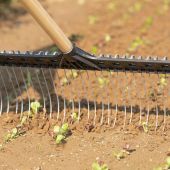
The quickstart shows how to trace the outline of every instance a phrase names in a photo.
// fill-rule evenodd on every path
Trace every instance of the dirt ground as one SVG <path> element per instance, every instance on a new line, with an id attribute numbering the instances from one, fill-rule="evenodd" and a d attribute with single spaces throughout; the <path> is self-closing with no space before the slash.
<path id="1" fill-rule="evenodd" d="M 122 114 L 124 114 L 123 109 L 120 113 L 117 127 L 115 128 L 105 125 L 101 127 L 97 124 L 92 130 L 89 124 L 83 122 L 79 124 L 70 125 L 72 135 L 67 138 L 67 142 L 58 147 L 50 134 L 50 127 L 57 122 L 56 120 L 45 118 L 35 119 L 26 129 L 26 133 L 3 146 L 0 150 L 0 169 L 5 170 L 64 170 L 90 170 L 93 162 L 97 161 L 101 161 L 107 164 L 110 170 L 118 169 L 123 170 L 151 170 L 156 167 L 165 162 L 165 160 L 170 154 L 170 147 L 169 94 L 169 90 L 167 95 L 165 99 L 162 96 L 161 111 L 163 110 L 163 102 L 166 101 L 166 105 L 168 109 L 166 130 L 164 132 L 161 125 L 157 133 L 152 129 L 150 133 L 145 133 L 141 126 L 130 126 L 126 129 L 122 130 L 123 121 Z M 169 21 L 170 17 L 170 5 L 167 1 L 159 0 L 155 1 L 149 0 L 128 0 L 124 1 L 112 0 L 45 0 L 41 1 L 48 11 L 57 22 L 61 26 L 68 36 L 76 34 L 84 37 L 77 43 L 80 47 L 88 51 L 93 51 L 97 46 L 97 53 L 120 54 L 124 54 L 128 53 L 138 55 L 147 56 L 151 55 L 158 56 L 168 56 L 170 52 L 169 42 L 170 44 L 170 25 Z M 0 51 L 5 50 L 19 50 L 24 51 L 41 49 L 52 45 L 52 41 L 49 38 L 32 18 L 31 16 L 21 9 L 21 7 L 15 4 L 12 8 L 10 15 L 8 12 L 0 17 Z M 19 123 L 19 117 L 11 113 L 7 116 L 4 112 L 0 119 L 0 143 L 3 142 L 5 134 Z M 114 151 L 119 151 L 128 146 L 132 152 L 123 159 L 117 160 L 114 155 Z M 141 44 L 134 51 L 128 50 L 131 46 L 134 40 L 140 37 L 146 42 Z M 139 103 L 135 92 L 132 96 L 131 102 L 135 105 Z M 143 87 L 143 79 L 136 76 L 138 87 Z M 122 89 L 126 87 L 123 73 L 120 80 Z M 155 84 L 152 77 L 147 76 L 145 80 L 149 81 L 151 86 Z M 94 79 L 94 74 L 89 74 L 91 75 L 90 83 L 95 87 Z M 107 89 L 105 89 L 106 95 L 98 97 L 98 103 L 107 96 Z M 139 119 L 139 114 L 135 114 L 133 122 L 138 123 Z M 80 88 L 76 86 L 81 80 L 77 80 L 76 84 L 72 83 L 73 87 Z M 70 95 L 69 91 L 70 85 L 66 89 L 66 94 Z M 147 106 L 145 99 L 142 104 Z M 150 119 L 155 121 L 155 115 Z M 122 94 L 118 90 L 118 97 Z M 160 116 L 162 123 L 164 116 Z M 130 77 L 127 82 L 131 84 Z M 97 93 L 94 89 L 93 94 Z M 122 103 L 121 99 L 118 103 Z M 18 10 L 22 12 L 15 12 Z"/>

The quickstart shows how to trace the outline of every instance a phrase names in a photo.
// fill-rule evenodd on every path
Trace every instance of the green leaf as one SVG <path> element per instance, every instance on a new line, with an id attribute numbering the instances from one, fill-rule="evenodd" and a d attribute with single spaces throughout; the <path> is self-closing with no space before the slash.
<path id="1" fill-rule="evenodd" d="M 114 151 L 113 154 L 115 157 L 115 158 L 119 160 L 125 158 L 125 153 L 122 149 L 121 151 Z"/>
<path id="2" fill-rule="evenodd" d="M 70 83 L 68 79 L 65 77 L 61 79 L 61 86 L 65 86 L 69 84 Z"/>
<path id="3" fill-rule="evenodd" d="M 62 128 L 62 129 L 66 134 L 68 132 L 69 128 L 69 127 L 68 123 L 64 123 L 61 128 Z"/>
<path id="4" fill-rule="evenodd" d="M 167 157 L 166 162 L 168 166 L 169 169 L 170 167 L 170 157 Z"/>
<path id="5" fill-rule="evenodd" d="M 94 15 L 90 15 L 88 18 L 88 21 L 90 25 L 92 25 L 96 24 L 97 20 L 98 22 L 98 17 Z"/>
<path id="6" fill-rule="evenodd" d="M 106 164 L 100 165 L 98 164 L 100 163 L 94 162 L 92 165 L 92 170 L 109 170 L 107 165 Z"/>
<path id="7" fill-rule="evenodd" d="M 21 126 L 23 126 L 23 125 L 26 121 L 27 120 L 27 116 L 23 116 L 21 120 Z"/>
<path id="8" fill-rule="evenodd" d="M 97 54 L 98 48 L 97 46 L 93 46 L 91 51 L 93 55 L 94 54 Z"/>
<path id="9" fill-rule="evenodd" d="M 53 131 L 56 135 L 57 134 L 60 132 L 60 127 L 58 126 L 54 126 Z"/>
<path id="10" fill-rule="evenodd" d="M 143 129 L 145 133 L 148 133 L 149 129 L 149 127 L 147 123 L 145 122 L 143 122 L 142 125 Z"/>
<path id="11" fill-rule="evenodd" d="M 102 88 L 108 84 L 109 82 L 109 80 L 105 78 L 98 77 L 98 80 L 97 78 L 100 88 Z"/>
<path id="12" fill-rule="evenodd" d="M 64 141 L 65 137 L 65 136 L 60 134 L 58 135 L 57 135 L 56 139 L 56 143 L 59 144 L 60 144 Z"/>
<path id="13" fill-rule="evenodd" d="M 37 114 L 41 106 L 39 102 L 37 101 L 33 102 L 31 104 L 31 109 L 33 113 L 33 114 Z"/>
<path id="14" fill-rule="evenodd" d="M 79 113 L 75 112 L 74 113 L 73 112 L 71 116 L 73 120 L 73 121 L 77 121 L 78 119 L 78 114 Z"/>
<path id="15" fill-rule="evenodd" d="M 129 52 L 133 52 L 136 51 L 137 48 L 145 44 L 144 40 L 142 38 L 138 37 L 135 39 L 134 39 L 130 46 L 128 50 Z"/>

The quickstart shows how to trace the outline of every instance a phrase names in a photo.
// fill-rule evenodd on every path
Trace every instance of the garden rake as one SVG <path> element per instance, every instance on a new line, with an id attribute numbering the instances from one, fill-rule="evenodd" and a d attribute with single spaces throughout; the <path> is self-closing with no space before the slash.
<path id="1" fill-rule="evenodd" d="M 160 58 L 156 56 L 143 57 L 141 56 L 137 57 L 133 56 L 105 55 L 96 56 L 85 51 L 79 48 L 68 39 L 62 31 L 46 12 L 37 0 L 20 0 L 36 20 L 52 39 L 58 48 L 56 52 L 44 51 L 32 51 L 22 52 L 18 51 L 0 52 L 0 84 L 1 88 L 0 95 L 0 114 L 6 112 L 7 114 L 11 112 L 20 113 L 21 117 L 25 111 L 30 111 L 32 102 L 39 101 L 42 106 L 42 111 L 51 118 L 55 118 L 59 121 L 65 122 L 69 120 L 80 122 L 84 119 L 90 122 L 94 125 L 108 125 L 114 127 L 120 125 L 124 128 L 128 125 L 142 125 L 148 127 L 153 127 L 156 131 L 158 128 L 169 129 L 170 97 L 169 84 L 170 62 L 167 57 Z"/>

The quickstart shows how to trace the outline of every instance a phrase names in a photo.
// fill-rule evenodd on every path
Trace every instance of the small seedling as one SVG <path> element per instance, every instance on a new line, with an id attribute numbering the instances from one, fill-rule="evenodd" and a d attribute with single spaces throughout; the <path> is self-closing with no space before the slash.
<path id="1" fill-rule="evenodd" d="M 164 74 L 160 75 L 160 83 L 159 81 L 160 86 L 162 89 L 167 86 L 167 82 L 166 75 L 162 75 Z"/>
<path id="2" fill-rule="evenodd" d="M 71 82 L 65 77 L 61 79 L 61 86 L 65 86 L 69 84 Z"/>
<path id="3" fill-rule="evenodd" d="M 29 116 L 33 116 L 33 115 L 37 114 L 41 106 L 39 102 L 37 101 L 33 102 L 31 102 L 31 112 Z"/>
<path id="4" fill-rule="evenodd" d="M 76 70 L 72 70 L 68 75 L 68 78 L 74 79 L 78 77 L 78 72 Z"/>
<path id="5" fill-rule="evenodd" d="M 166 161 L 162 166 L 159 166 L 153 169 L 154 170 L 169 170 L 170 168 L 170 157 L 168 157 L 167 156 Z"/>
<path id="6" fill-rule="evenodd" d="M 149 132 L 149 126 L 147 122 L 143 122 L 142 124 L 143 130 L 146 134 L 147 133 Z"/>
<path id="7" fill-rule="evenodd" d="M 133 6 L 129 8 L 129 13 L 134 14 L 132 13 L 140 12 L 143 6 L 142 3 L 138 2 L 136 2 L 136 4 L 135 2 Z"/>
<path id="8" fill-rule="evenodd" d="M 93 46 L 91 50 L 92 55 L 93 54 L 97 54 L 98 50 L 98 47 L 97 46 Z"/>
<path id="9" fill-rule="evenodd" d="M 60 128 L 60 126 L 54 126 L 53 130 L 54 136 L 56 143 L 56 144 L 60 144 L 64 142 L 68 134 L 69 130 L 69 128 L 68 123 L 63 124 Z"/>
<path id="10" fill-rule="evenodd" d="M 152 16 L 148 16 L 145 20 L 143 25 L 141 29 L 142 34 L 143 33 L 146 33 L 148 29 L 150 29 L 153 24 L 153 17 Z"/>
<path id="11" fill-rule="evenodd" d="M 24 115 L 21 119 L 20 125 L 23 126 L 27 120 L 28 117 Z"/>
<path id="12" fill-rule="evenodd" d="M 137 48 L 139 48 L 141 46 L 145 44 L 145 42 L 141 37 L 137 37 L 137 38 L 133 40 L 129 48 L 128 49 L 129 52 L 133 52 L 137 50 Z"/>
<path id="13" fill-rule="evenodd" d="M 57 135 L 55 142 L 56 140 L 56 144 L 60 144 L 64 142 L 65 138 L 65 136 L 63 135 L 59 135 L 61 134 Z"/>
<path id="14" fill-rule="evenodd" d="M 98 83 L 100 87 L 101 88 L 105 87 L 109 82 L 109 80 L 105 78 L 98 77 L 97 81 L 98 79 Z"/>
<path id="15" fill-rule="evenodd" d="M 90 25 L 92 25 L 96 24 L 97 20 L 98 22 L 98 17 L 94 15 L 90 15 L 88 18 L 88 21 Z"/>
<path id="16" fill-rule="evenodd" d="M 109 4 L 108 2 L 107 9 L 111 11 L 115 11 L 116 7 L 116 3 L 113 1 L 112 0 Z"/>
<path id="17" fill-rule="evenodd" d="M 78 121 L 79 117 L 78 119 L 78 114 L 79 113 L 75 112 L 74 113 L 73 112 L 71 116 L 74 122 Z"/>
<path id="18" fill-rule="evenodd" d="M 12 140 L 17 138 L 18 137 L 22 134 L 17 128 L 13 128 L 5 137 L 4 139 L 5 143 L 12 141 Z"/>
<path id="19" fill-rule="evenodd" d="M 92 170 L 109 170 L 108 166 L 106 164 L 100 165 L 99 163 L 95 162 L 92 164 Z"/>
<path id="20" fill-rule="evenodd" d="M 125 154 L 126 154 L 125 150 L 120 150 L 122 151 L 114 151 L 113 153 L 114 157 L 118 160 L 120 160 L 124 158 L 125 158 Z"/>

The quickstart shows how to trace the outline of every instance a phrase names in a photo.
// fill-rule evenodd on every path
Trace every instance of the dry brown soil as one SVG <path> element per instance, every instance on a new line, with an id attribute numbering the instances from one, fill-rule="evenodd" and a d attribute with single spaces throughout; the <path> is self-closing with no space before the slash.
<path id="1" fill-rule="evenodd" d="M 124 110 L 120 108 L 116 127 L 104 125 L 101 128 L 98 122 L 94 128 L 85 121 L 71 125 L 72 135 L 68 137 L 67 142 L 61 146 L 57 146 L 50 134 L 50 127 L 58 122 L 55 120 L 44 118 L 33 119 L 29 126 L 25 127 L 27 133 L 8 143 L 0 150 L 0 169 L 5 170 L 90 170 L 93 162 L 97 161 L 101 161 L 107 164 L 110 170 L 118 169 L 119 170 L 151 170 L 158 165 L 164 162 L 166 158 L 170 153 L 170 126 L 169 115 L 167 115 L 166 126 L 160 125 L 156 133 L 153 128 L 149 133 L 144 133 L 143 128 L 138 125 L 140 119 L 139 114 L 135 114 L 132 121 L 135 125 L 130 125 L 123 130 L 124 119 Z M 144 45 L 140 46 L 133 54 L 146 56 L 151 55 L 164 56 L 168 56 L 170 52 L 170 21 L 170 10 L 165 11 L 163 0 L 151 1 L 153 0 L 137 0 L 141 5 L 137 4 L 134 8 L 135 0 L 128 0 L 124 1 L 114 0 L 56 0 L 43 0 L 42 2 L 48 11 L 68 35 L 75 34 L 83 35 L 83 39 L 78 42 L 79 46 L 88 51 L 91 51 L 93 45 L 98 45 L 98 53 L 102 53 L 125 54 L 131 43 L 136 37 L 141 37 L 148 42 Z M 0 50 L 36 50 L 50 46 L 52 42 L 28 13 L 14 11 L 0 18 Z M 19 121 L 19 117 L 11 113 L 7 116 L 4 112 L 0 119 L 0 143 L 2 143 L 5 135 L 11 129 L 17 125 Z M 136 75 L 135 79 L 138 86 L 134 88 L 141 88 L 141 96 L 144 92 L 143 81 L 145 78 L 147 89 L 155 85 L 158 78 L 153 79 L 147 75 L 142 78 Z M 130 155 L 126 155 L 125 159 L 117 160 L 114 156 L 114 151 L 120 151 L 128 144 L 133 151 Z M 153 17 L 153 24 L 149 27 L 145 33 L 141 33 L 146 17 Z M 120 73 L 121 77 L 120 80 L 121 88 L 126 88 L 125 83 L 131 84 L 131 74 L 125 82 L 125 75 Z M 127 104 L 139 105 L 137 95 L 132 89 L 132 100 L 128 99 Z M 165 98 L 161 97 L 160 109 L 162 113 L 164 100 L 168 109 L 169 105 L 169 91 Z M 95 88 L 95 80 L 94 73 L 91 72 L 90 85 Z M 97 97 L 97 103 L 105 99 L 109 89 L 105 89 L 106 95 Z M 118 102 L 121 106 L 122 91 L 118 88 Z M 152 103 L 147 103 L 145 99 L 142 102 L 142 107 L 150 105 L 152 108 Z M 75 84 L 73 82 L 71 86 L 78 88 L 77 84 L 83 84 L 79 79 Z M 107 33 L 112 37 L 109 42 L 104 41 Z M 70 86 L 66 87 L 66 94 L 70 95 Z M 96 20 L 94 24 L 89 24 L 89 15 L 92 20 Z M 149 119 L 155 124 L 155 115 Z M 114 88 L 110 86 L 110 93 L 114 94 Z M 17 10 L 21 10 L 21 6 L 15 5 Z M 163 125 L 163 116 L 160 116 L 160 121 Z M 147 118 L 143 114 L 142 119 Z M 112 6 L 114 1 L 115 8 Z M 97 93 L 94 89 L 93 94 Z M 70 121 L 68 116 L 66 120 Z M 161 130 L 165 127 L 165 131 Z"/>

